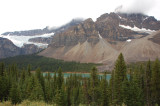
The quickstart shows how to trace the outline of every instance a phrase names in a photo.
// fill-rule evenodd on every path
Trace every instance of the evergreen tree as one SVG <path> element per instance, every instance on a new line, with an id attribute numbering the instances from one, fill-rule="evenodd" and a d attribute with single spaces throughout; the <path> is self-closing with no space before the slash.
<path id="1" fill-rule="evenodd" d="M 51 86 L 51 82 L 48 80 L 45 84 L 45 101 L 48 103 L 52 103 L 53 99 L 53 94 Z"/>
<path id="2" fill-rule="evenodd" d="M 9 77 L 7 76 L 0 76 L 0 101 L 5 100 L 5 101 L 8 100 L 9 92 L 10 87 L 9 82 Z"/>
<path id="3" fill-rule="evenodd" d="M 66 106 L 71 106 L 71 89 L 70 84 L 68 87 L 67 85 L 66 94 Z"/>
<path id="4" fill-rule="evenodd" d="M 114 87 L 114 81 L 115 83 L 114 78 L 114 70 L 112 70 L 111 79 L 109 81 L 109 100 L 111 104 L 114 104 L 114 95 L 115 93 L 114 90 L 115 92 Z"/>
<path id="5" fill-rule="evenodd" d="M 10 97 L 12 104 L 17 104 L 21 102 L 21 99 L 20 90 L 16 83 L 13 83 L 10 91 Z"/>
<path id="6" fill-rule="evenodd" d="M 124 98 L 123 94 L 123 90 L 122 85 L 125 78 L 126 80 L 127 75 L 126 77 L 126 69 L 127 71 L 126 66 L 123 55 L 122 56 L 122 52 L 118 57 L 118 58 L 115 65 L 115 75 L 114 82 L 115 80 L 114 84 L 115 82 L 114 87 L 115 92 L 114 90 L 115 94 L 114 93 L 115 97 L 114 99 L 116 100 L 114 100 L 117 105 L 122 105 L 123 101 L 123 96 Z"/>
<path id="7" fill-rule="evenodd" d="M 152 84 L 151 88 L 152 92 L 152 100 L 155 106 L 156 102 L 159 106 L 160 104 L 160 63 L 158 59 L 156 59 L 153 66 L 152 76 L 151 83 L 152 81 L 151 85 Z"/>
<path id="8" fill-rule="evenodd" d="M 99 92 L 100 92 L 98 88 L 99 86 L 99 82 L 98 78 L 97 71 L 96 67 L 93 67 L 91 71 L 90 82 L 90 86 L 89 93 L 91 97 L 91 105 L 94 106 L 98 105 L 97 102 L 98 104 L 99 96 Z"/>
<path id="9" fill-rule="evenodd" d="M 65 105 L 64 95 L 64 91 L 62 87 L 61 89 L 57 89 L 56 92 L 55 98 L 55 102 L 57 106 L 65 106 L 66 104 Z"/>
<path id="10" fill-rule="evenodd" d="M 73 88 L 73 94 L 72 99 L 72 103 L 74 106 L 78 106 L 79 104 L 79 87 L 75 87 L 77 88 Z"/>
<path id="11" fill-rule="evenodd" d="M 101 103 L 100 101 L 101 105 L 102 106 L 109 106 L 109 102 L 108 93 L 108 83 L 106 79 L 106 73 L 105 73 L 101 82 L 101 95 L 100 99 Z"/>
<path id="12" fill-rule="evenodd" d="M 29 98 L 31 99 L 29 100 L 31 100 L 34 101 L 32 100 L 36 101 L 40 101 L 44 100 L 44 93 L 41 85 L 38 79 L 36 78 L 38 77 L 34 77 L 34 81 L 33 90 L 32 89 L 31 94 Z"/>
<path id="13" fill-rule="evenodd" d="M 43 91 L 45 94 L 45 83 L 43 75 L 41 72 L 40 68 L 39 67 L 36 71 L 35 75 L 37 79 L 41 85 Z"/>
<path id="14" fill-rule="evenodd" d="M 148 106 L 152 105 L 151 104 L 151 72 L 152 74 L 151 70 L 152 72 L 151 68 L 151 64 L 150 60 L 149 60 L 146 67 L 146 79 L 145 83 L 146 81 L 145 87 L 146 91 L 145 89 L 146 93 L 145 94 L 146 98 L 146 102 Z"/>
<path id="15" fill-rule="evenodd" d="M 0 76 L 3 76 L 4 74 L 5 68 L 4 63 L 0 63 Z"/>
<path id="16" fill-rule="evenodd" d="M 142 91 L 141 86 L 140 88 L 139 83 L 140 79 L 139 81 L 140 78 L 137 72 L 134 72 L 133 78 L 132 81 L 129 82 L 127 79 L 123 81 L 123 90 L 124 94 L 123 92 L 124 98 L 124 103 L 128 106 L 144 106 L 143 92 Z"/>
<path id="17" fill-rule="evenodd" d="M 26 92 L 26 97 L 29 98 L 30 97 L 34 87 L 35 82 L 34 77 L 35 76 L 33 76 L 29 77 L 29 78 L 26 83 L 27 83 Z"/>
<path id="18" fill-rule="evenodd" d="M 91 96 L 89 94 L 89 79 L 88 81 L 86 77 L 84 80 L 83 89 L 85 101 L 84 100 L 85 104 L 90 105 L 91 101 Z"/>
<path id="19" fill-rule="evenodd" d="M 29 63 L 27 70 L 29 76 L 31 76 L 31 65 Z"/>
<path id="20" fill-rule="evenodd" d="M 61 89 L 63 81 L 63 76 L 61 68 L 59 68 L 58 71 L 58 76 L 56 80 L 56 82 L 58 89 Z"/>

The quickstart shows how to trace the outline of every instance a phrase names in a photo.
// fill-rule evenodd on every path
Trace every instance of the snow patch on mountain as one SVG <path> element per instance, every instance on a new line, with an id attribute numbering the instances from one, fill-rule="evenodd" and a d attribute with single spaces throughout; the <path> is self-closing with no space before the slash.
<path id="1" fill-rule="evenodd" d="M 133 40 L 129 39 L 125 41 L 130 42 Z"/>
<path id="2" fill-rule="evenodd" d="M 98 31 L 99 38 L 102 39 L 102 37 Z"/>
<path id="3" fill-rule="evenodd" d="M 154 30 L 152 30 L 143 28 L 141 29 L 135 26 L 133 28 L 129 26 L 122 25 L 118 25 L 121 27 L 126 29 L 130 29 L 130 30 L 138 32 L 142 32 L 146 33 L 151 34 L 156 31 Z"/>
<path id="4" fill-rule="evenodd" d="M 25 44 L 34 44 L 38 46 L 39 47 L 44 47 L 45 48 L 49 45 L 47 44 L 41 43 L 29 42 L 29 39 L 34 38 L 40 37 L 44 38 L 48 38 L 54 35 L 54 33 L 50 33 L 41 35 L 29 36 L 24 36 L 10 35 L 0 35 L 0 37 L 9 39 L 10 40 L 18 47 L 21 47 Z"/>

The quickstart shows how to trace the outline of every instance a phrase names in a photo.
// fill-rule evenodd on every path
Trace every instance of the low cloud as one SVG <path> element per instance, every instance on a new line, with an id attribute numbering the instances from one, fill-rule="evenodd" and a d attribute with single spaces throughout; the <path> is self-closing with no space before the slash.
<path id="1" fill-rule="evenodd" d="M 135 0 L 129 4 L 120 5 L 120 6 L 115 9 L 115 12 L 128 13 L 141 13 L 146 14 L 153 8 L 155 4 L 155 0 Z"/>

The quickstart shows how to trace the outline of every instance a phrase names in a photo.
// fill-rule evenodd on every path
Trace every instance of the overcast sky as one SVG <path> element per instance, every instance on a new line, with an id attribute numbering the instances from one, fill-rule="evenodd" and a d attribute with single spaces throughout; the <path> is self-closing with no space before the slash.
<path id="1" fill-rule="evenodd" d="M 72 19 L 75 18 L 91 18 L 94 20 L 104 13 L 114 12 L 115 8 L 119 6 L 123 5 L 122 11 L 127 12 L 134 12 L 132 13 L 139 12 L 144 13 L 148 15 L 155 16 L 159 21 L 160 19 L 160 0 L 0 0 L 0 33 L 2 33 L 8 31 L 14 31 L 23 30 L 36 29 L 43 28 L 47 26 L 59 26 L 66 23 Z"/>

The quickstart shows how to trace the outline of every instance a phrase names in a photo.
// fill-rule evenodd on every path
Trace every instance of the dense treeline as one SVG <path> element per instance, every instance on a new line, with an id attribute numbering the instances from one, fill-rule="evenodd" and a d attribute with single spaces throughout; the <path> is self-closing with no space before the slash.
<path id="1" fill-rule="evenodd" d="M 3 59 L 0 60 L 1 61 L 2 61 L 6 64 L 17 64 L 17 68 L 21 70 L 25 68 L 30 64 L 31 66 L 31 70 L 35 70 L 39 67 L 42 71 L 47 71 L 54 72 L 56 69 L 57 71 L 60 66 L 64 73 L 65 72 L 86 72 L 92 69 L 93 66 L 96 66 L 101 64 L 86 63 L 82 63 L 71 61 L 73 62 L 62 61 L 64 60 L 59 60 L 51 58 L 43 57 L 44 56 L 39 56 L 35 54 L 31 55 L 24 55 L 12 57 L 7 58 Z"/>
<path id="2" fill-rule="evenodd" d="M 130 69 L 130 77 L 127 77 L 127 70 L 125 62 L 122 54 L 120 54 L 116 62 L 114 70 L 112 72 L 111 78 L 108 82 L 105 72 L 103 77 L 98 76 L 97 70 L 94 66 L 91 71 L 91 76 L 88 78 L 84 78 L 78 75 L 72 75 L 64 79 L 61 68 L 58 69 L 57 73 L 52 78 L 50 74 L 43 76 L 39 67 L 34 74 L 30 72 L 30 67 L 28 67 L 27 71 L 18 71 L 15 65 L 12 66 L 7 70 L 2 62 L 0 65 L 0 101 L 6 101 L 10 100 L 14 104 L 20 103 L 25 100 L 34 101 L 43 101 L 49 104 L 55 104 L 58 106 L 76 106 L 80 105 L 101 106 L 113 106 L 117 105 L 138 106 L 155 106 L 156 104 L 160 105 L 160 63 L 157 58 L 152 66 L 150 61 L 145 65 L 140 65 L 133 69 Z"/>

